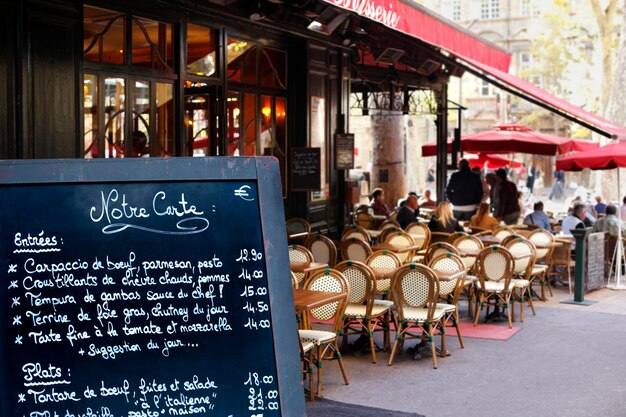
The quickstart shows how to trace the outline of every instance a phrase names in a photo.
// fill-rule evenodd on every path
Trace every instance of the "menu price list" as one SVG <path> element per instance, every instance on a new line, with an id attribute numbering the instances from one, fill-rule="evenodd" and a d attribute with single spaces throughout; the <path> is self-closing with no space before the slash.
<path id="1" fill-rule="evenodd" d="M 221 245 L 203 245 L 199 251 L 200 234 L 177 237 L 159 235 L 159 246 L 190 244 L 183 252 L 175 245 L 165 251 L 141 249 L 140 241 L 153 237 L 153 233 L 140 231 L 106 240 L 106 245 L 92 245 L 90 234 L 62 232 L 14 225 L 3 261 L 5 304 L 3 317 L 4 353 L 11 352 L 12 361 L 3 365 L 16 382 L 4 397 L 12 406 L 11 415 L 37 417 L 225 415 L 268 416 L 280 414 L 273 351 L 256 350 L 259 338 L 272 338 L 265 265 L 260 236 L 225 239 Z M 194 209 L 196 217 L 211 212 L 219 220 L 214 204 L 212 210 Z M 220 234 L 220 227 L 212 221 L 205 233 Z M 241 414 L 242 403 L 247 404 L 247 414 Z"/>

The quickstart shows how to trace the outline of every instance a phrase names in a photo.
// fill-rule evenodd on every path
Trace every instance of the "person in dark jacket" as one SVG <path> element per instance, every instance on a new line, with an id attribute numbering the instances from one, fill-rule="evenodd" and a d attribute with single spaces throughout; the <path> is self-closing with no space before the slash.
<path id="1" fill-rule="evenodd" d="M 418 199 L 416 195 L 408 195 L 408 196 L 405 202 L 400 208 L 397 215 L 396 220 L 399 224 L 402 229 L 406 229 L 409 224 L 417 221 L 417 218 L 419 210 Z"/>
<path id="2" fill-rule="evenodd" d="M 435 213 L 429 222 L 428 226 L 431 232 L 437 232 L 452 233 L 456 231 L 464 231 L 463 227 L 459 223 L 454 217 L 451 204 L 448 202 L 443 202 L 438 205 Z"/>
<path id="3" fill-rule="evenodd" d="M 508 225 L 512 225 L 517 224 L 520 216 L 520 210 L 518 200 L 518 191 L 516 185 L 507 179 L 507 175 L 505 169 L 498 169 L 496 172 L 496 181 L 498 185 L 498 198 L 499 204 L 494 215 L 499 221 L 503 221 Z"/>
<path id="4" fill-rule="evenodd" d="M 482 182 L 479 175 L 471 171 L 469 167 L 469 162 L 465 159 L 459 160 L 459 170 L 451 175 L 445 192 L 447 199 L 453 204 L 453 213 L 455 218 L 460 221 L 465 220 L 470 220 L 472 216 L 476 213 L 478 206 L 482 200 L 483 192 Z"/>

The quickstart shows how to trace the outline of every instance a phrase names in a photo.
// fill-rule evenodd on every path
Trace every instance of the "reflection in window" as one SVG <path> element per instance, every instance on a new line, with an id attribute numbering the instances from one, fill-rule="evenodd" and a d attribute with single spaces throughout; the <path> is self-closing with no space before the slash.
<path id="1" fill-rule="evenodd" d="M 248 42 L 234 39 L 229 39 L 227 49 L 227 62 L 228 80 L 252 84 L 256 84 L 256 45 Z"/>
<path id="2" fill-rule="evenodd" d="M 209 147 L 210 127 L 209 123 L 210 117 L 210 95 L 205 94 L 203 95 L 197 95 L 187 96 L 185 104 L 186 114 L 185 122 L 187 130 L 188 146 L 192 151 L 192 156 L 205 156 L 209 155 Z"/>
<path id="3" fill-rule="evenodd" d="M 123 147 L 125 136 L 125 80 L 122 78 L 105 78 L 104 83 L 104 134 L 105 142 L 104 157 L 109 158 L 116 158 L 123 157 L 124 150 Z M 97 152 L 94 156 L 99 156 Z M 94 150 L 92 148 L 92 155 Z"/>
<path id="4" fill-rule="evenodd" d="M 83 93 L 84 121 L 84 154 L 85 158 L 93 158 L 93 152 L 97 152 L 98 144 L 98 127 L 97 106 L 98 102 L 97 77 L 91 74 L 85 74 L 84 78 Z"/>
<path id="5" fill-rule="evenodd" d="M 173 68 L 172 31 L 172 25 L 159 22 L 144 18 L 132 17 L 132 61 L 133 65 L 162 70 L 170 70 Z"/>
<path id="6" fill-rule="evenodd" d="M 269 87 L 273 87 L 286 89 L 287 71 L 287 54 L 284 52 L 268 48 L 263 48 L 261 51 L 260 68 L 260 82 L 262 86 Z"/>
<path id="7" fill-rule="evenodd" d="M 125 64 L 125 18 L 123 14 L 104 9 L 88 6 L 84 6 L 84 39 L 83 43 L 84 59 L 88 61 L 102 63 L 121 64 Z"/>
<path id="8" fill-rule="evenodd" d="M 133 91 L 133 104 L 132 127 L 132 140 L 130 152 L 130 156 L 135 157 L 140 157 L 149 155 L 150 141 L 150 83 L 147 81 L 135 81 Z"/>
<path id="9" fill-rule="evenodd" d="M 158 146 L 157 156 L 174 155 L 174 115 L 173 84 L 157 83 L 156 100 L 156 114 Z"/>
<path id="10" fill-rule="evenodd" d="M 240 133 L 240 120 L 241 114 L 239 94 L 234 92 L 229 92 L 227 100 L 227 154 L 230 156 L 240 156 L 240 146 L 239 142 L 240 138 L 239 131 Z"/>
<path id="11" fill-rule="evenodd" d="M 187 73 L 204 76 L 211 76 L 216 75 L 216 39 L 211 29 L 192 24 L 187 24 Z"/>

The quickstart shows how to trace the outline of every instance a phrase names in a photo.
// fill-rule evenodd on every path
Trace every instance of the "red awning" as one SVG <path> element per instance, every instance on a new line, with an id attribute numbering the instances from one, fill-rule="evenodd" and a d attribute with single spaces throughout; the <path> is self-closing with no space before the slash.
<path id="1" fill-rule="evenodd" d="M 509 68 L 511 56 L 502 49 L 418 4 L 409 4 L 400 0 L 321 0 L 327 3 L 353 12 L 398 31 L 450 52 L 456 56 L 479 62 L 506 72 Z"/>
<path id="2" fill-rule="evenodd" d="M 461 57 L 458 61 L 466 70 L 498 87 L 551 111 L 607 137 L 616 138 L 626 138 L 626 128 L 622 126 L 605 119 L 555 96 L 548 92 L 516 76 L 475 60 L 469 60 Z"/>
<path id="3" fill-rule="evenodd" d="M 556 161 L 556 166 L 557 170 L 570 171 L 579 171 L 585 168 L 595 169 L 593 170 L 611 169 L 619 167 L 626 167 L 626 142 L 622 141 L 614 143 L 592 150 L 571 155 L 560 159 Z"/>

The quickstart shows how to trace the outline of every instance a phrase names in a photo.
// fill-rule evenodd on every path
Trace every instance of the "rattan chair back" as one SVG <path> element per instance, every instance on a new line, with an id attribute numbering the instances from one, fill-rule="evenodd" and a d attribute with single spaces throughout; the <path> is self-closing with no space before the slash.
<path id="1" fill-rule="evenodd" d="M 307 233 L 307 236 L 296 238 L 290 239 L 290 241 L 295 242 L 303 242 L 311 231 L 311 227 L 308 221 L 302 218 L 294 217 L 287 220 L 286 224 L 286 228 L 287 236 L 297 233 Z"/>
<path id="2" fill-rule="evenodd" d="M 453 246 L 448 243 L 444 242 L 437 242 L 433 243 L 428 247 L 424 256 L 424 263 L 427 264 L 433 259 L 438 256 L 447 253 L 452 253 L 457 255 L 460 255 L 457 249 Z"/>
<path id="3" fill-rule="evenodd" d="M 531 276 L 531 272 L 534 266 L 536 257 L 536 251 L 532 242 L 521 236 L 517 236 L 512 238 L 507 238 L 507 242 L 504 245 L 514 257 L 514 268 L 513 272 L 515 276 L 526 277 L 527 280 Z"/>
<path id="4" fill-rule="evenodd" d="M 414 242 L 410 235 L 400 229 L 400 230 L 394 233 L 389 234 L 386 238 L 385 243 L 394 247 L 395 248 L 402 249 L 410 247 L 415 246 Z M 407 252 L 401 252 L 395 253 L 403 264 L 406 263 L 411 262 L 415 254 L 415 250 L 411 250 Z"/>
<path id="5" fill-rule="evenodd" d="M 447 242 L 448 239 L 450 235 L 449 233 L 441 232 L 431 232 L 429 245 L 432 245 L 433 243 L 442 242 Z"/>
<path id="6" fill-rule="evenodd" d="M 367 305 L 366 316 L 371 312 L 371 308 L 376 291 L 376 279 L 371 270 L 366 264 L 355 261 L 348 260 L 338 263 L 335 269 L 342 273 L 348 282 L 350 290 L 348 299 L 348 303 L 352 304 Z"/>
<path id="7" fill-rule="evenodd" d="M 543 229 L 538 229 L 531 232 L 528 238 L 536 247 L 536 262 L 540 262 L 548 264 L 550 261 L 553 248 L 550 245 L 553 243 L 554 239 L 551 233 Z"/>
<path id="8" fill-rule="evenodd" d="M 514 260 L 510 252 L 505 248 L 498 245 L 494 245 L 481 251 L 476 260 L 475 270 L 482 288 L 486 288 L 485 282 L 490 281 L 504 281 L 504 291 L 509 291 L 510 282 L 513 276 Z"/>
<path id="9" fill-rule="evenodd" d="M 395 253 L 384 250 L 381 251 L 377 251 L 371 254 L 366 261 L 366 264 L 373 270 L 380 272 L 387 272 L 392 273 L 403 264 Z M 377 294 L 388 294 L 391 289 L 391 275 L 389 278 L 385 278 L 377 280 Z"/>
<path id="10" fill-rule="evenodd" d="M 312 318 L 321 321 L 333 320 L 332 331 L 336 334 L 342 327 L 342 321 L 349 294 L 349 285 L 342 273 L 334 269 L 328 268 L 312 275 L 304 285 L 304 289 L 317 291 L 341 293 L 346 295 L 338 301 L 332 302 L 310 310 L 309 313 Z"/>
<path id="11" fill-rule="evenodd" d="M 428 310 L 426 321 L 432 321 L 433 314 L 439 292 L 439 283 L 437 279 L 436 274 L 432 269 L 425 265 L 412 263 L 403 266 L 395 273 L 393 280 L 393 293 L 399 321 L 405 320 L 404 310 L 406 307 L 413 308 L 427 308 Z"/>
<path id="12" fill-rule="evenodd" d="M 431 233 L 426 223 L 415 222 L 408 225 L 405 230 L 411 235 L 416 245 L 420 247 L 420 250 L 428 247 L 430 241 Z"/>
<path id="13" fill-rule="evenodd" d="M 498 226 L 494 232 L 494 236 L 502 241 L 503 240 L 508 236 L 515 234 L 514 230 L 507 226 Z"/>
<path id="14" fill-rule="evenodd" d="M 465 232 L 457 231 L 450 234 L 447 239 L 446 242 L 454 245 L 454 241 L 455 241 L 460 238 L 464 238 L 468 236 L 469 236 L 469 234 Z"/>
<path id="15" fill-rule="evenodd" d="M 363 227 L 359 226 L 354 226 L 346 229 L 342 234 L 342 241 L 347 240 L 352 238 L 356 238 L 368 243 L 370 240 L 369 236 Z"/>
<path id="16" fill-rule="evenodd" d="M 436 271 L 456 272 L 465 270 L 465 265 L 460 257 L 451 253 L 445 253 L 447 254 L 440 255 L 433 259 L 428 265 L 432 269 Z M 464 275 L 463 278 L 459 278 L 448 281 L 439 281 L 439 299 L 445 299 L 449 297 L 452 298 L 451 304 L 456 304 L 465 280 Z"/>
<path id="17" fill-rule="evenodd" d="M 290 264 L 309 264 L 314 261 L 313 255 L 306 247 L 299 245 L 289 245 L 288 251 L 289 259 Z M 298 284 L 302 282 L 306 276 L 306 272 L 294 272 L 298 282 Z"/>
<path id="18" fill-rule="evenodd" d="M 400 227 L 399 223 L 395 220 L 387 219 L 389 220 L 386 220 L 380 225 L 379 230 L 384 230 L 390 228 L 400 228 Z"/>
<path id="19" fill-rule="evenodd" d="M 373 229 L 375 224 L 375 222 L 374 217 L 367 212 L 359 212 L 355 214 L 355 222 L 357 225 L 362 227 L 366 229 Z"/>
<path id="20" fill-rule="evenodd" d="M 315 262 L 326 263 L 331 267 L 335 265 L 337 258 L 337 249 L 333 241 L 326 236 L 317 234 L 319 235 L 308 236 L 303 245 L 310 250 L 313 256 Z"/>
<path id="21" fill-rule="evenodd" d="M 372 254 L 372 250 L 369 244 L 360 239 L 356 238 L 350 238 L 350 239 L 342 241 L 341 246 L 341 252 L 343 260 L 350 260 L 365 263 L 368 257 Z"/>

